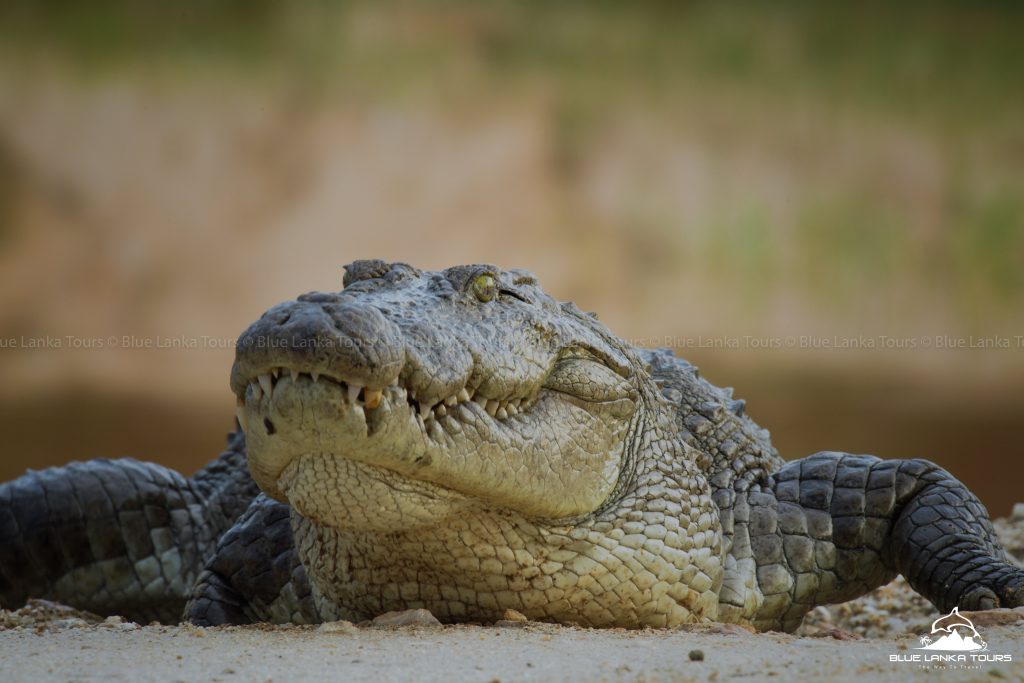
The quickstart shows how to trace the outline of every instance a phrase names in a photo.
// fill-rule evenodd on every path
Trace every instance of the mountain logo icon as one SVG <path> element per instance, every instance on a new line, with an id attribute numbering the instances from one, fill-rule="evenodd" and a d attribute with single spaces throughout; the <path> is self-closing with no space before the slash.
<path id="1" fill-rule="evenodd" d="M 988 650 L 988 644 L 983 640 L 971 621 L 959 613 L 958 607 L 954 607 L 950 613 L 934 621 L 929 635 L 922 636 L 920 640 L 922 647 L 915 649 L 939 651 L 980 652 Z"/>

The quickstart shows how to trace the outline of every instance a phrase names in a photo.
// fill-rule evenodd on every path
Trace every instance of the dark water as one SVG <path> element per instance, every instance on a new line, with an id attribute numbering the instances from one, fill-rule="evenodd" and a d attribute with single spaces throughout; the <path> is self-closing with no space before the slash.
<path id="1" fill-rule="evenodd" d="M 713 382 L 737 386 L 736 395 L 748 400 L 748 414 L 772 432 L 774 443 L 785 457 L 794 459 L 823 449 L 875 454 L 885 458 L 918 457 L 934 460 L 967 484 L 997 517 L 1008 513 L 1013 503 L 1024 500 L 1024 450 L 1021 445 L 1024 406 L 1017 391 L 990 391 L 968 398 L 950 388 L 846 377 L 775 375 L 729 378 L 729 370 L 710 373 Z M 138 397 L 93 395 L 77 392 L 33 400 L 0 402 L 0 429 L 4 435 L 0 480 L 15 478 L 29 468 L 40 468 L 97 457 L 130 457 L 156 461 L 190 474 L 222 450 L 226 434 L 233 424 L 233 397 L 213 405 L 195 405 Z"/>

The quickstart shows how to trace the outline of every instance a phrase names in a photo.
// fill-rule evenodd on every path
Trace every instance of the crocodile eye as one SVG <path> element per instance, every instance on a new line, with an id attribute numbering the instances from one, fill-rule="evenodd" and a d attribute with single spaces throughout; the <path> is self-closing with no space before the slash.
<path id="1" fill-rule="evenodd" d="M 489 274 L 482 274 L 475 277 L 472 283 L 472 288 L 475 295 L 481 302 L 488 302 L 494 299 L 497 294 L 497 284 L 493 276 Z"/>

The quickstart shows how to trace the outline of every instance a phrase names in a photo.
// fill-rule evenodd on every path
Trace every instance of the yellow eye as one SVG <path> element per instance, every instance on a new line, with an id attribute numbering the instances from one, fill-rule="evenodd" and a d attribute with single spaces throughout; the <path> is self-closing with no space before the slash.
<path id="1" fill-rule="evenodd" d="M 489 274 L 482 274 L 475 277 L 472 284 L 473 291 L 476 297 L 482 302 L 488 302 L 494 299 L 497 294 L 497 284 L 493 276 Z"/>

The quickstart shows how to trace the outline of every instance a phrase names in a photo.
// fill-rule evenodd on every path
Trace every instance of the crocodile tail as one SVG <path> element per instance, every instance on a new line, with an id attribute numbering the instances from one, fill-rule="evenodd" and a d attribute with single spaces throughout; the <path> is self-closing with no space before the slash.
<path id="1" fill-rule="evenodd" d="M 256 494 L 256 489 L 245 469 L 244 442 L 235 436 L 221 456 L 190 480 L 163 466 L 129 459 L 92 461 L 27 473 L 18 479 L 0 485 L 0 607 L 16 608 L 32 597 L 47 598 L 100 614 L 118 614 L 144 623 L 152 620 L 178 622 L 189 590 L 218 539 Z"/>

